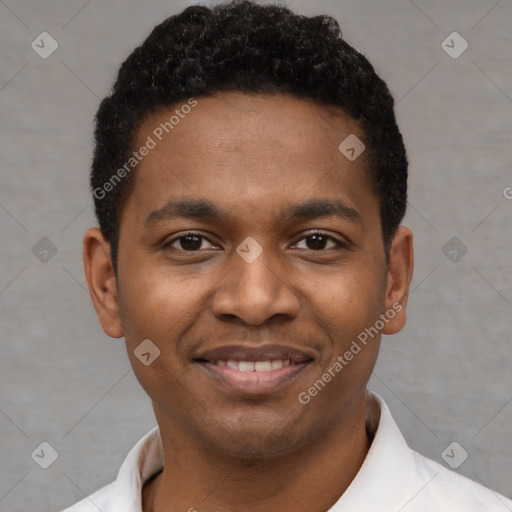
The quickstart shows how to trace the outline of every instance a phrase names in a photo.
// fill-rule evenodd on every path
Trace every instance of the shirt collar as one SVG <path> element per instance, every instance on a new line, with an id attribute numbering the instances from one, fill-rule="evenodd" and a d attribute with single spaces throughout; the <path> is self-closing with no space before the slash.
<path id="1" fill-rule="evenodd" d="M 358 473 L 348 488 L 337 502 L 330 510 L 334 512 L 366 512 L 370 510 L 393 510 L 408 503 L 405 489 L 414 487 L 416 469 L 414 454 L 407 445 L 386 404 L 380 396 L 372 391 L 368 392 L 366 425 L 368 433 L 373 439 L 370 449 Z M 149 432 L 132 448 L 119 471 L 111 505 L 111 512 L 122 510 L 128 512 L 142 512 L 142 489 L 145 482 L 152 476 L 163 469 L 163 451 L 159 428 L 156 427 Z"/>
<path id="2" fill-rule="evenodd" d="M 417 491 L 418 477 L 414 453 L 408 446 L 392 416 L 388 407 L 381 397 L 373 392 L 369 392 L 367 404 L 367 429 L 374 437 L 366 457 L 359 471 L 354 479 L 338 501 L 330 510 L 334 512 L 367 512 L 371 510 L 400 510 L 414 497 L 409 495 L 412 490 Z"/>
<path id="3" fill-rule="evenodd" d="M 155 427 L 141 439 L 137 443 L 128 454 L 119 471 L 116 481 L 110 512 L 120 511 L 133 512 L 142 512 L 142 490 L 145 482 L 154 474 L 162 470 L 163 466 L 163 448 L 158 426 Z"/>

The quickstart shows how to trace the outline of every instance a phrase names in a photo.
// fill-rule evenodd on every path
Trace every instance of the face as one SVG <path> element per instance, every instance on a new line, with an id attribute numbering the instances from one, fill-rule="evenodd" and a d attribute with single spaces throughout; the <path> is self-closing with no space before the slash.
<path id="1" fill-rule="evenodd" d="M 86 271 L 90 287 L 103 290 L 92 297 L 106 333 L 125 338 L 135 375 L 152 400 L 158 422 L 213 449 L 242 457 L 267 456 L 290 451 L 313 441 L 355 414 L 354 404 L 361 403 L 379 348 L 380 332 L 362 343 L 361 333 L 376 325 L 387 334 L 398 331 L 404 322 L 406 296 L 412 270 L 411 235 L 401 227 L 395 238 L 387 266 L 382 237 L 378 201 L 367 182 L 365 153 L 351 162 L 337 148 L 350 133 L 363 138 L 358 126 L 339 110 L 283 95 L 277 96 L 224 93 L 208 98 L 197 98 L 197 105 L 167 133 L 160 128 L 180 105 L 148 117 L 138 130 L 137 149 L 151 138 L 156 144 L 138 164 L 135 185 L 121 218 L 117 288 L 113 287 L 108 245 L 96 231 L 86 235 Z M 135 356 L 143 339 L 160 349 L 160 355 L 147 366 Z"/>

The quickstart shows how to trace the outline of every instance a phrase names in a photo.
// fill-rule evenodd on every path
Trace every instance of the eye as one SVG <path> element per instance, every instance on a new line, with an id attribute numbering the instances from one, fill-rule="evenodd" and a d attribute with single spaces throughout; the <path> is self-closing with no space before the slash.
<path id="1" fill-rule="evenodd" d="M 314 232 L 300 239 L 296 246 L 300 249 L 304 249 L 318 251 L 329 249 L 345 247 L 345 244 L 331 236 L 324 233 L 318 232 Z M 299 247 L 299 243 L 303 243 L 306 247 Z"/>
<path id="2" fill-rule="evenodd" d="M 190 232 L 183 235 L 175 238 L 164 244 L 163 248 L 172 248 L 181 251 L 191 252 L 208 249 L 216 248 L 218 247 L 210 242 L 203 236 L 197 233 Z M 210 246 L 204 246 L 205 243 Z"/>

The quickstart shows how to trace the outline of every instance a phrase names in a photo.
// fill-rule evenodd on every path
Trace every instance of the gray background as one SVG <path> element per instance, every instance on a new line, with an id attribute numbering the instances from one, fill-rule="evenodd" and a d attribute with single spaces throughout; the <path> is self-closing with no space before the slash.
<path id="1" fill-rule="evenodd" d="M 82 233 L 95 222 L 87 183 L 92 150 L 92 120 L 100 99 L 109 91 L 119 65 L 159 21 L 193 3 L 184 1 L 90 0 L 0 0 L 1 65 L 0 70 L 1 154 L 0 227 L 1 233 L 0 316 L 0 511 L 36 510 L 40 512 L 60 510 L 114 479 L 122 461 L 133 444 L 155 424 L 150 403 L 132 374 L 123 341 L 110 339 L 100 329 L 85 286 L 81 253 Z M 346 39 L 371 60 L 396 97 L 398 122 L 404 135 L 410 159 L 410 202 L 406 222 L 415 232 L 416 265 L 406 329 L 394 337 L 384 337 L 381 355 L 369 387 L 384 396 L 411 447 L 445 465 L 440 453 L 455 440 L 470 456 L 456 471 L 512 497 L 512 372 L 510 361 L 512 354 L 512 202 L 503 194 L 512 184 L 512 1 L 356 0 L 313 2 L 294 0 L 290 7 L 303 14 L 329 13 L 339 20 Z M 48 59 L 42 59 L 30 46 L 42 31 L 50 32 L 60 46 Z M 45 471 L 30 456 L 42 440 L 51 443 L 59 458 Z M 470 46 L 455 60 L 442 49 L 441 42 L 453 31 L 458 31 Z M 58 253 L 45 255 L 32 247 L 43 237 L 50 238 Z M 454 245 L 444 245 L 455 236 L 468 249 L 465 255 Z M 464 453 L 456 447 L 455 459 Z"/>

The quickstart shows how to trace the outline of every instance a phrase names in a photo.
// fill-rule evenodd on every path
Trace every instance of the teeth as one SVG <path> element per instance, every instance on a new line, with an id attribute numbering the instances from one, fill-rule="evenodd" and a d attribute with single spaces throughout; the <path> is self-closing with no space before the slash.
<path id="1" fill-rule="evenodd" d="M 271 360 L 271 365 L 272 369 L 279 369 L 283 367 L 283 361 L 281 360 L 273 360 L 272 362 Z"/>
<path id="2" fill-rule="evenodd" d="M 239 371 L 245 372 L 254 371 L 255 369 L 255 364 L 254 362 L 240 361 L 239 364 Z"/>
<path id="3" fill-rule="evenodd" d="M 255 363 L 254 367 L 255 371 L 260 371 L 264 372 L 269 371 L 272 369 L 270 361 L 259 361 Z"/>
<path id="4" fill-rule="evenodd" d="M 292 365 L 291 360 L 287 359 L 285 360 L 269 360 L 253 362 L 249 361 L 221 360 L 215 361 L 214 363 L 219 366 L 227 366 L 234 369 L 244 372 L 249 372 L 253 371 L 260 372 L 265 372 L 273 370 L 281 369 L 282 367 L 286 367 Z"/>

